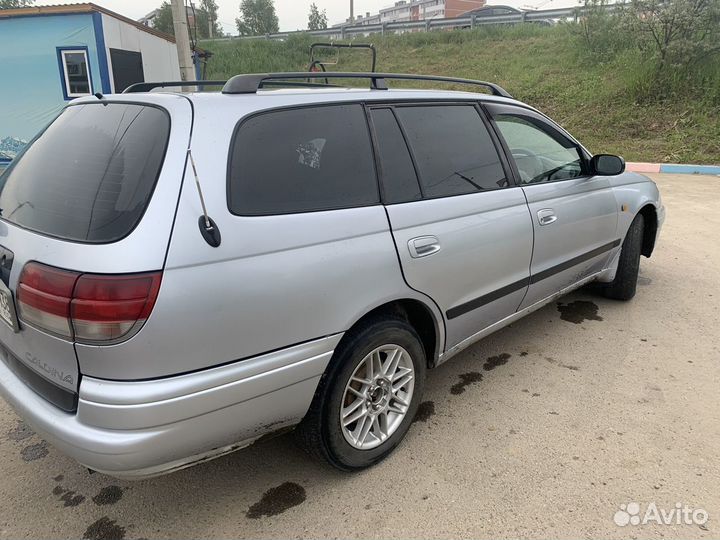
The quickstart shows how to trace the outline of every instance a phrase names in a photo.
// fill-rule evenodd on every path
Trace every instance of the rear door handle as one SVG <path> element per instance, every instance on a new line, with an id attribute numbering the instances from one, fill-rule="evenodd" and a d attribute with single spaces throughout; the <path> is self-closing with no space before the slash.
<path id="1" fill-rule="evenodd" d="M 558 218 L 553 209 L 542 209 L 537 212 L 539 224 L 542 226 L 548 225 L 554 223 Z"/>
<path id="2" fill-rule="evenodd" d="M 412 258 L 419 258 L 428 256 L 440 251 L 441 247 L 438 238 L 434 236 L 422 236 L 409 240 L 408 247 L 410 254 Z"/>

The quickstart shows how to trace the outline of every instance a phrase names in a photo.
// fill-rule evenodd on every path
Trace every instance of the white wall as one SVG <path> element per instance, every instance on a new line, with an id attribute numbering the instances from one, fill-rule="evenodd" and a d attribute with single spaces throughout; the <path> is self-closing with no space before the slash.
<path id="1" fill-rule="evenodd" d="M 106 49 L 112 48 L 142 53 L 145 82 L 181 80 L 179 65 L 175 44 L 108 15 L 102 13 L 102 19 Z M 106 51 L 110 75 L 110 80 L 114 92 L 113 74 L 109 51 Z"/>

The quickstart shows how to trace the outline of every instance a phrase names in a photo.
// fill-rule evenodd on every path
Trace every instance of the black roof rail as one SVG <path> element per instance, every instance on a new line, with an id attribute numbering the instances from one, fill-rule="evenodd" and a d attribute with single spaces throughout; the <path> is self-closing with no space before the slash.
<path id="1" fill-rule="evenodd" d="M 307 79 L 369 79 L 372 90 L 388 90 L 386 79 L 441 82 L 482 86 L 490 90 L 493 95 L 512 98 L 510 94 L 501 87 L 493 83 L 468 79 L 439 76 L 407 74 L 375 73 L 345 72 L 319 72 L 315 73 L 301 72 L 290 72 L 286 73 L 246 74 L 233 76 L 222 89 L 223 94 L 250 94 L 255 93 L 269 82 L 274 86 L 280 85 L 278 81 L 292 79 L 298 80 Z"/>
<path id="2" fill-rule="evenodd" d="M 188 87 L 219 86 L 224 86 L 228 81 L 212 80 L 203 80 L 201 81 L 176 81 L 154 82 L 147 82 L 137 83 L 129 86 L 122 92 L 123 94 L 132 93 L 138 93 L 149 92 L 157 88 Z"/>
<path id="3" fill-rule="evenodd" d="M 205 80 L 201 81 L 176 81 L 154 82 L 136 83 L 126 88 L 122 93 L 142 93 L 149 92 L 157 88 L 187 87 L 222 86 L 226 85 L 227 81 L 213 80 Z M 303 81 L 265 81 L 264 86 L 281 86 L 302 87 L 337 88 L 336 85 Z"/>

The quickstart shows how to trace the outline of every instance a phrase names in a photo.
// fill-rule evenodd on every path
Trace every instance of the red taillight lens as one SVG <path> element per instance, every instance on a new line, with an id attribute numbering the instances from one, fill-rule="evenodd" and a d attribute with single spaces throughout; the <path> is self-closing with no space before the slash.
<path id="1" fill-rule="evenodd" d="M 76 285 L 71 308 L 71 315 L 76 339 L 80 341 L 100 341 L 115 340 L 123 337 L 135 328 L 141 326 L 149 316 L 153 308 L 159 291 L 162 273 L 158 273 L 117 276 L 91 275 L 87 274 L 80 277 Z"/>
<path id="2" fill-rule="evenodd" d="M 70 308 L 74 286 L 81 274 L 62 270 L 32 262 L 24 267 L 20 277 L 17 293 L 19 316 L 23 321 L 60 336 L 72 339 L 72 329 L 70 321 Z"/>
<path id="3" fill-rule="evenodd" d="M 160 287 L 162 272 L 127 275 L 105 275 L 81 274 L 58 269 L 33 262 L 26 265 L 21 275 L 18 287 L 18 303 L 21 320 L 48 332 L 81 342 L 107 342 L 129 337 L 137 331 L 148 318 L 154 306 Z"/>

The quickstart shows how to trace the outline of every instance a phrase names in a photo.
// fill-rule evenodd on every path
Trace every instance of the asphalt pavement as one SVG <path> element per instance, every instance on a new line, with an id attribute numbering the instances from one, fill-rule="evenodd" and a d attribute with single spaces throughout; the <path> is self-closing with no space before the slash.
<path id="1" fill-rule="evenodd" d="M 0 399 L 0 538 L 499 538 L 718 538 L 720 529 L 720 176 L 653 175 L 659 183 L 669 216 L 652 259 L 642 259 L 638 295 L 628 303 L 607 300 L 588 288 L 580 290 L 492 335 L 429 374 L 423 405 L 403 445 L 381 465 L 357 474 L 343 474 L 311 460 L 286 435 L 175 474 L 139 482 L 121 481 L 86 470 L 37 437 Z"/>

